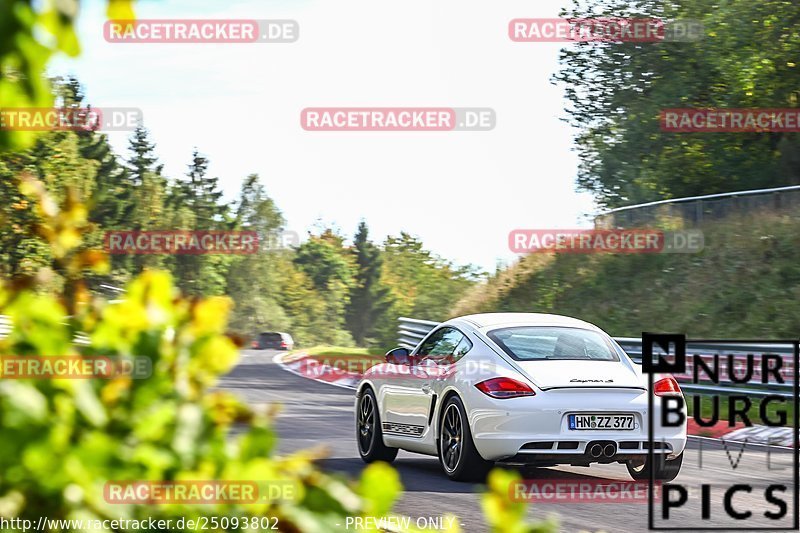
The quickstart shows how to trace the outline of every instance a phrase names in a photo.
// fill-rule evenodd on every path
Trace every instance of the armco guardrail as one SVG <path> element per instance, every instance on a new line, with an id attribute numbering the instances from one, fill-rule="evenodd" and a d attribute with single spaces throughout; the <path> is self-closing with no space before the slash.
<path id="1" fill-rule="evenodd" d="M 740 343 L 689 343 L 688 350 L 693 354 L 697 354 L 712 368 L 711 363 L 715 355 L 724 356 L 733 355 L 734 367 L 737 371 L 736 375 L 740 376 L 744 372 L 738 371 L 739 365 L 745 363 L 747 354 L 759 354 L 768 353 L 783 356 L 784 375 L 793 376 L 794 365 L 792 345 Z M 772 384 L 760 388 L 732 386 L 710 382 L 696 384 L 690 383 L 693 370 L 693 359 L 688 357 L 686 373 L 675 375 L 684 390 L 699 393 L 736 393 L 757 396 L 778 395 L 784 397 L 793 397 L 793 382 L 790 377 L 784 384 Z M 412 349 L 439 323 L 432 321 L 399 317 L 399 345 Z M 641 364 L 642 347 L 641 338 L 617 337 L 615 339 L 625 351 L 636 363 Z M 752 380 L 760 380 L 761 365 L 755 364 Z M 723 375 L 721 362 L 720 374 Z M 725 360 L 720 356 L 720 362 Z"/>
<path id="2" fill-rule="evenodd" d="M 600 229 L 625 228 L 649 225 L 663 218 L 679 218 L 688 226 L 698 226 L 706 220 L 721 219 L 733 213 L 750 213 L 758 211 L 771 211 L 796 212 L 800 204 L 800 185 L 763 189 L 747 190 L 655 201 L 612 209 L 595 217 L 595 228 Z"/>
<path id="3" fill-rule="evenodd" d="M 400 324 L 398 329 L 399 337 L 399 344 L 410 349 L 413 349 L 439 322 L 401 317 L 399 319 Z"/>

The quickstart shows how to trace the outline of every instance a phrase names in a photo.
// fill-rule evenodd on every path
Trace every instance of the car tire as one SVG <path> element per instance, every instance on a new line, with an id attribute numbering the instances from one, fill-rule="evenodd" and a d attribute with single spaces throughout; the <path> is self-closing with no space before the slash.
<path id="1" fill-rule="evenodd" d="M 359 398 L 356 413 L 356 438 L 360 456 L 367 463 L 378 461 L 384 461 L 390 464 L 396 457 L 399 449 L 386 446 L 383 441 L 380 417 L 377 408 L 378 404 L 374 393 L 371 388 L 366 388 Z"/>
<path id="2" fill-rule="evenodd" d="M 674 459 L 670 460 L 662 460 L 654 457 L 655 467 L 653 476 L 655 480 L 667 482 L 673 481 L 678 475 L 682 466 L 683 452 Z M 651 464 L 649 458 L 645 458 L 644 463 L 637 464 L 630 460 L 626 462 L 626 466 L 631 477 L 637 481 L 648 481 L 650 478 Z"/>
<path id="3" fill-rule="evenodd" d="M 458 396 L 451 396 L 443 406 L 439 427 L 438 454 L 440 463 L 447 476 L 451 479 L 457 481 L 465 481 L 484 482 L 489 471 L 494 465 L 494 461 L 488 461 L 482 458 L 475 447 L 465 410 L 462 402 Z"/>

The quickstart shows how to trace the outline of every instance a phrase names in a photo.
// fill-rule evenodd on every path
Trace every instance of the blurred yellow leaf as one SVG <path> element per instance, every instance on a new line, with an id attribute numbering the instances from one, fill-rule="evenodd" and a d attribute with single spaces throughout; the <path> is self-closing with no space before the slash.
<path id="1" fill-rule="evenodd" d="M 228 315 L 232 307 L 232 302 L 230 298 L 224 297 L 211 297 L 200 302 L 193 308 L 193 319 L 194 325 L 198 330 L 217 333 L 223 333 L 227 323 Z"/>
<path id="2" fill-rule="evenodd" d="M 107 18 L 111 20 L 130 20 L 135 19 L 135 14 L 133 8 L 133 0 L 109 0 L 107 10 Z"/>
<path id="3" fill-rule="evenodd" d="M 366 501 L 366 511 L 373 516 L 384 516 L 390 511 L 395 501 L 403 489 L 398 473 L 389 464 L 382 462 L 372 463 L 363 471 L 359 486 L 359 493 Z"/>

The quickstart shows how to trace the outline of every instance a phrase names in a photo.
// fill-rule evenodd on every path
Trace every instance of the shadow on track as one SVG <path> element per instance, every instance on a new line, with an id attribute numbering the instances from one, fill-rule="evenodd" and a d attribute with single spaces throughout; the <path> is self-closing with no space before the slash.
<path id="1" fill-rule="evenodd" d="M 392 463 L 399 473 L 406 492 L 434 492 L 452 494 L 459 494 L 481 492 L 485 489 L 480 484 L 462 483 L 449 480 L 441 469 L 438 459 L 431 457 L 400 457 Z M 581 481 L 588 480 L 599 482 L 619 482 L 619 479 L 606 478 L 595 475 L 563 471 L 550 468 L 527 468 L 501 464 L 497 464 L 499 468 L 515 470 L 526 480 L 549 480 Z M 359 476 L 366 465 L 360 458 L 332 458 L 319 461 L 319 466 L 325 470 L 345 473 L 353 477 Z"/>

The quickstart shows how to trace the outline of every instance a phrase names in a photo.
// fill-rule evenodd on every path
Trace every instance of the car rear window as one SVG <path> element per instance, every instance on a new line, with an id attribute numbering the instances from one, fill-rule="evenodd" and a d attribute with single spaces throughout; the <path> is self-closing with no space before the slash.
<path id="1" fill-rule="evenodd" d="M 281 341 L 282 339 L 281 335 L 278 333 L 262 333 L 261 335 L 261 339 L 265 341 Z"/>
<path id="2" fill-rule="evenodd" d="M 510 356 L 516 360 L 524 361 L 547 360 L 586 360 L 619 361 L 619 357 L 613 344 L 603 335 L 594 331 L 576 328 L 558 327 L 538 327 L 527 326 L 503 328 L 488 332 L 488 337 L 493 341 Z"/>

